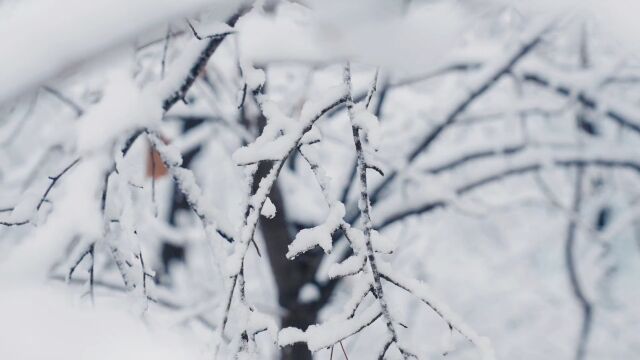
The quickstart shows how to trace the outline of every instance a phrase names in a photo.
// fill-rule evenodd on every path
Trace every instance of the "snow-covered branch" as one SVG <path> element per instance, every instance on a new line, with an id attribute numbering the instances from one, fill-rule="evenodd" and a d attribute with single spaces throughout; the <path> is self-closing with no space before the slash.
<path id="1" fill-rule="evenodd" d="M 407 198 L 406 194 L 395 194 L 379 202 L 377 208 L 382 210 L 375 212 L 376 217 L 375 228 L 382 229 L 410 216 L 423 214 L 455 203 L 456 197 L 469 193 L 483 186 L 493 184 L 511 177 L 541 171 L 555 167 L 570 167 L 583 166 L 610 169 L 627 169 L 640 174 L 640 163 L 636 160 L 636 156 L 632 154 L 621 154 L 617 156 L 613 154 L 598 153 L 570 154 L 557 154 L 550 159 L 544 159 L 545 154 L 539 154 L 543 156 L 537 159 L 524 157 L 513 162 L 506 168 L 496 169 L 490 169 L 484 174 L 480 174 L 459 184 L 450 184 L 445 187 L 433 192 L 416 194 Z"/>
<path id="2" fill-rule="evenodd" d="M 303 142 L 304 137 L 310 132 L 315 122 L 332 108 L 346 101 L 346 96 L 343 88 L 339 87 L 336 91 L 331 91 L 320 100 L 307 102 L 303 108 L 298 122 L 292 123 L 287 119 L 283 118 L 275 105 L 270 102 L 263 102 L 262 109 L 269 122 L 265 127 L 260 137 L 253 143 L 236 151 L 232 157 L 239 165 L 251 166 L 248 177 L 252 179 L 257 168 L 253 163 L 258 162 L 268 162 L 270 168 L 266 175 L 259 181 L 256 191 L 249 196 L 246 214 L 237 240 L 234 244 L 233 252 L 227 260 L 227 272 L 231 276 L 230 285 L 221 322 L 221 333 L 223 337 L 228 321 L 235 294 L 237 292 L 241 312 L 256 312 L 247 302 L 245 296 L 243 269 L 247 252 L 254 238 L 259 219 L 270 192 L 276 181 L 285 161 Z M 249 342 L 243 341 L 235 353 L 248 351 Z M 247 329 L 241 327 L 240 334 L 246 334 Z M 266 150 L 268 158 L 263 157 L 266 148 L 274 151 Z"/>
<path id="3" fill-rule="evenodd" d="M 235 239 L 234 231 L 222 211 L 218 209 L 214 206 L 205 204 L 201 189 L 196 182 L 194 174 L 188 169 L 181 167 L 182 162 L 182 158 L 179 151 L 173 146 L 164 142 L 157 134 L 151 131 L 147 131 L 147 136 L 154 148 L 159 154 L 165 166 L 169 171 L 178 187 L 185 197 L 189 205 L 200 219 L 206 232 L 209 232 L 211 228 L 227 241 L 231 242 Z"/>
<path id="4" fill-rule="evenodd" d="M 509 74 L 514 67 L 540 44 L 544 36 L 551 28 L 548 24 L 541 29 L 537 29 L 514 51 L 503 57 L 497 59 L 491 64 L 485 65 L 481 70 L 482 74 L 478 75 L 478 80 L 476 80 L 467 94 L 458 101 L 453 102 L 451 107 L 442 121 L 431 130 L 420 140 L 419 144 L 412 149 L 407 158 L 407 162 L 411 163 L 421 154 L 425 153 L 432 144 L 441 134 L 446 129 L 456 122 L 461 114 L 475 102 L 479 98 L 494 86 L 505 74 Z M 371 195 L 373 201 L 375 202 L 383 191 L 395 180 L 398 174 L 395 170 L 387 175 L 382 183 L 372 190 Z"/>

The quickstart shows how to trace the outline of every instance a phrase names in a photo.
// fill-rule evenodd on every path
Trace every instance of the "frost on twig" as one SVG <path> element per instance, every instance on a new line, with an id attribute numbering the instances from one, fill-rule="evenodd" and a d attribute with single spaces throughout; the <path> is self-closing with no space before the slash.
<path id="1" fill-rule="evenodd" d="M 290 246 L 288 256 L 298 254 L 318 245 L 328 249 L 332 238 L 318 235 L 327 235 L 327 230 L 334 231 L 339 228 L 348 240 L 352 254 L 341 262 L 329 266 L 328 275 L 331 279 L 340 277 L 351 276 L 357 284 L 350 299 L 345 305 L 343 314 L 322 324 L 311 326 L 304 331 L 293 328 L 286 328 L 281 331 L 278 339 L 280 346 L 290 345 L 297 342 L 305 342 L 312 351 L 328 348 L 357 333 L 380 319 L 385 323 L 387 336 L 380 353 L 380 359 L 384 358 L 393 345 L 404 359 L 417 357 L 404 347 L 399 337 L 398 326 L 406 327 L 395 320 L 389 308 L 383 285 L 383 280 L 412 294 L 436 312 L 450 327 L 463 335 L 480 349 L 483 359 L 493 359 L 494 355 L 488 340 L 480 336 L 466 324 L 442 302 L 435 299 L 426 286 L 415 280 L 398 276 L 378 255 L 393 253 L 395 244 L 385 239 L 373 227 L 367 177 L 367 170 L 371 167 L 362 139 L 373 132 L 377 123 L 374 118 L 365 114 L 366 106 L 354 104 L 350 96 L 351 82 L 351 74 L 349 64 L 344 69 L 344 80 L 347 90 L 346 106 L 352 127 L 352 132 L 357 158 L 357 175 L 360 188 L 359 206 L 361 218 L 362 230 L 350 226 L 341 219 L 327 226 L 328 221 L 314 228 L 302 230 Z M 322 191 L 328 205 L 331 210 L 336 202 L 330 198 L 327 178 L 318 164 L 307 150 L 305 146 L 300 148 L 300 152 L 311 168 Z M 370 293 L 374 301 L 363 310 L 359 310 Z M 329 220 L 337 220 L 330 215 Z"/>
<path id="2" fill-rule="evenodd" d="M 233 28 L 227 24 L 219 22 L 215 22 L 198 26 L 198 29 L 195 28 L 191 21 L 187 20 L 187 23 L 194 37 L 199 40 L 210 39 L 214 39 L 219 40 L 234 32 Z"/>
<path id="3" fill-rule="evenodd" d="M 260 214 L 269 219 L 273 219 L 275 216 L 277 211 L 275 206 L 272 201 L 268 198 L 267 198 L 263 207 Z"/>
<path id="4" fill-rule="evenodd" d="M 361 139 L 360 127 L 358 127 L 363 125 L 355 123 L 356 115 L 353 101 L 351 97 L 351 74 L 350 65 L 347 63 L 344 70 L 344 79 L 347 89 L 347 111 L 352 127 L 353 138 L 356 151 L 360 190 L 360 195 L 359 208 L 363 218 L 363 222 L 367 262 L 372 276 L 373 291 L 381 310 L 382 316 L 385 322 L 391 341 L 396 344 L 403 358 L 408 359 L 411 355 L 408 351 L 404 350 L 399 343 L 395 322 L 390 312 L 386 298 L 385 298 L 376 258 L 371 239 L 371 235 L 373 228 L 370 212 L 370 201 L 368 192 L 367 171 L 367 165 Z"/>
<path id="5" fill-rule="evenodd" d="M 49 183 L 47 187 L 40 193 L 39 186 L 36 191 L 31 191 L 23 194 L 21 201 L 12 208 L 4 210 L 10 211 L 9 218 L 5 221 L 0 221 L 0 225 L 9 226 L 18 226 L 27 224 L 32 218 L 36 217 L 38 212 L 44 203 L 48 201 L 48 196 L 58 181 L 72 168 L 81 160 L 77 158 L 59 172 L 58 174 L 48 177 Z"/>
<path id="6" fill-rule="evenodd" d="M 339 321 L 327 322 L 321 325 L 312 325 L 304 331 L 294 328 L 286 328 L 280 331 L 278 338 L 278 342 L 280 346 L 290 345 L 297 342 L 305 342 L 311 351 L 317 351 L 331 346 L 359 332 L 377 320 L 381 315 L 381 307 L 377 304 L 373 304 L 353 317 Z"/>
<path id="7" fill-rule="evenodd" d="M 345 209 L 343 204 L 339 202 L 335 202 L 329 210 L 329 213 L 324 223 L 312 228 L 300 230 L 294 240 L 289 246 L 286 256 L 291 259 L 306 251 L 310 250 L 316 246 L 320 246 L 326 253 L 330 253 L 332 245 L 332 235 L 340 226 L 342 224 L 345 213 Z"/>
<path id="8" fill-rule="evenodd" d="M 380 270 L 381 277 L 390 283 L 408 292 L 425 304 L 435 312 L 453 329 L 465 337 L 479 349 L 482 355 L 483 360 L 495 359 L 494 351 L 488 338 L 481 336 L 461 319 L 460 316 L 451 310 L 448 305 L 435 297 L 427 285 L 417 280 L 396 274 L 389 264 L 381 263 Z"/>
<path id="9" fill-rule="evenodd" d="M 233 241 L 233 231 L 228 221 L 221 211 L 215 208 L 213 205 L 207 204 L 202 196 L 202 191 L 196 182 L 192 171 L 182 167 L 182 158 L 178 150 L 171 145 L 165 144 L 159 136 L 153 132 L 147 131 L 148 137 L 153 147 L 159 154 L 165 166 L 169 171 L 181 192 L 183 193 L 189 205 L 200 219 L 204 226 L 206 231 L 210 231 L 213 226 L 216 232 L 222 237 L 228 241 Z"/>
<path id="10" fill-rule="evenodd" d="M 269 169 L 266 175 L 259 180 L 257 188 L 248 197 L 245 216 L 231 255 L 227 259 L 226 270 L 231 279 L 222 316 L 220 333 L 223 339 L 226 339 L 225 331 L 229 322 L 232 308 L 237 308 L 236 312 L 245 313 L 252 309 L 245 296 L 244 262 L 248 249 L 253 241 L 259 218 L 268 202 L 268 197 L 287 158 L 303 143 L 305 135 L 311 131 L 315 122 L 331 109 L 339 104 L 343 103 L 346 99 L 343 87 L 339 87 L 337 91 L 332 91 L 314 102 L 310 101 L 305 104 L 297 121 L 285 115 L 274 102 L 263 98 L 259 100 L 261 110 L 267 121 L 262 133 L 254 142 L 236 151 L 233 155 L 233 160 L 239 165 L 246 166 L 248 179 L 252 181 L 257 169 L 256 164 L 261 163 L 267 165 Z M 240 343 L 231 347 L 235 355 L 249 351 L 252 346 L 250 334 L 244 324 L 244 329 L 236 330 L 235 334 L 240 334 Z M 327 243 L 326 233 L 335 231 L 336 216 L 341 218 L 345 208 L 336 208 L 332 221 L 314 235 L 322 233 L 323 237 L 319 241 L 306 239 L 306 241 Z M 271 213 L 267 208 L 266 213 Z M 329 234 L 329 244 L 331 239 Z"/>

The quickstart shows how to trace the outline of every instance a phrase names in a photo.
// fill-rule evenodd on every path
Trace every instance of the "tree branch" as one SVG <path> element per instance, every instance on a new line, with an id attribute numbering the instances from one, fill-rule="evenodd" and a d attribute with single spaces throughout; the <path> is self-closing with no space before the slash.
<path id="1" fill-rule="evenodd" d="M 444 130 L 456 122 L 457 118 L 461 114 L 473 103 L 496 84 L 504 75 L 509 73 L 515 65 L 540 44 L 544 35 L 549 31 L 550 27 L 546 27 L 527 41 L 515 52 L 511 54 L 505 59 L 498 62 L 494 66 L 488 67 L 486 76 L 484 81 L 479 82 L 462 101 L 455 104 L 445 117 L 443 122 L 439 124 L 423 137 L 421 141 L 409 154 L 407 158 L 409 163 L 413 162 L 420 154 L 425 152 Z M 392 171 L 387 176 L 371 193 L 371 199 L 375 203 L 383 190 L 389 186 L 394 181 L 398 174 L 398 171 Z"/>
<path id="2" fill-rule="evenodd" d="M 394 323 L 389 310 L 386 298 L 385 298 L 380 275 L 371 240 L 371 234 L 373 227 L 371 216 L 371 205 L 368 192 L 367 173 L 367 165 L 361 140 L 360 130 L 355 123 L 355 119 L 354 104 L 351 95 L 351 72 L 349 63 L 347 63 L 344 69 L 344 80 L 347 90 L 347 98 L 346 103 L 348 115 L 351 122 L 352 128 L 353 139 L 357 156 L 357 164 L 359 177 L 360 191 L 360 209 L 363 219 L 364 232 L 367 258 L 373 279 L 373 292 L 380 306 L 380 311 L 385 321 L 392 342 L 397 344 L 403 358 L 408 359 L 408 354 L 402 349 L 398 343 L 398 338 Z"/>

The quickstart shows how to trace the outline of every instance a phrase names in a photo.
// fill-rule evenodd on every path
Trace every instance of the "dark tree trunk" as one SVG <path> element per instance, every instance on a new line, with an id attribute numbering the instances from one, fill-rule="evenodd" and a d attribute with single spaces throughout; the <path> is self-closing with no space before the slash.
<path id="1" fill-rule="evenodd" d="M 265 241 L 266 251 L 278 291 L 278 301 L 284 312 L 281 322 L 282 328 L 291 326 L 303 329 L 316 322 L 319 309 L 322 305 L 320 301 L 306 302 L 301 302 L 299 298 L 300 291 L 305 284 L 314 283 L 315 273 L 320 262 L 322 253 L 314 252 L 300 256 L 292 260 L 287 259 L 285 255 L 292 238 L 286 219 L 286 211 L 280 189 L 276 183 L 272 189 L 269 197 L 276 207 L 277 211 L 275 217 L 271 219 L 261 218 L 260 223 L 261 232 Z M 281 360 L 301 360 L 312 359 L 312 355 L 305 344 L 297 344 L 281 349 Z M 263 178 L 269 170 L 271 164 L 260 164 L 255 179 Z M 254 186 L 260 181 L 256 180 Z"/>
<path id="2" fill-rule="evenodd" d="M 298 303 L 294 306 L 287 308 L 287 312 L 282 319 L 282 328 L 293 327 L 305 329 L 310 325 L 315 323 L 317 319 L 317 310 L 315 304 L 302 304 Z M 281 349 L 281 360 L 312 360 L 312 355 L 305 343 L 297 343 L 292 346 L 288 346 Z"/>
<path id="3" fill-rule="evenodd" d="M 281 322 L 281 328 L 294 327 L 304 330 L 309 326 L 316 323 L 319 311 L 326 305 L 337 283 L 331 280 L 327 286 L 319 287 L 320 297 L 309 302 L 303 302 L 299 297 L 302 288 L 308 284 L 317 285 L 315 277 L 324 253 L 321 249 L 315 249 L 290 260 L 285 256 L 297 230 L 294 225 L 287 221 L 287 210 L 282 197 L 287 195 L 282 193 L 277 180 L 268 196 L 277 209 L 276 214 L 272 219 L 260 218 L 260 229 L 265 243 L 264 248 L 259 250 L 268 257 L 278 293 L 278 302 L 283 311 Z M 312 360 L 312 355 L 305 343 L 298 343 L 293 345 L 282 348 L 280 354 L 281 360 Z M 274 164 L 269 161 L 261 161 L 254 177 L 253 186 L 250 192 L 255 193 L 261 179 L 267 175 Z M 248 128 L 255 126 L 260 134 L 266 123 L 266 118 L 260 113 L 253 121 L 249 121 L 245 107 L 242 107 L 242 122 Z M 295 152 L 292 157 L 295 158 Z"/>

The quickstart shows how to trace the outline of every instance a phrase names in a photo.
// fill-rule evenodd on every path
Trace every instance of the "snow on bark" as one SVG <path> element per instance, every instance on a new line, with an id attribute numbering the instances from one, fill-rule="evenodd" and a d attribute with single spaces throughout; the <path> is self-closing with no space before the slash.
<path id="1" fill-rule="evenodd" d="M 266 80 L 265 72 L 261 69 L 257 69 L 247 60 L 242 60 L 240 64 L 242 72 L 244 82 L 247 87 L 246 91 L 253 92 L 257 90 L 263 86 Z"/>
<path id="2" fill-rule="evenodd" d="M 267 123 L 260 137 L 252 144 L 239 150 L 234 153 L 234 161 L 243 163 L 247 160 L 248 177 L 252 182 L 256 169 L 254 163 L 261 160 L 256 147 L 263 146 L 269 148 L 274 142 L 278 151 L 277 158 L 270 166 L 270 170 L 259 182 L 256 191 L 248 197 L 246 214 L 237 240 L 234 244 L 234 249 L 228 257 L 225 265 L 227 274 L 231 277 L 230 283 L 222 316 L 220 334 L 224 337 L 234 299 L 241 310 L 247 312 L 250 306 L 246 300 L 243 270 L 245 258 L 250 245 L 253 241 L 260 214 L 288 156 L 300 146 L 304 136 L 325 113 L 345 100 L 344 87 L 339 87 L 337 91 L 331 91 L 316 102 L 307 102 L 303 107 L 298 122 L 294 123 L 277 108 L 274 103 L 260 99 L 261 108 L 267 119 Z M 233 348 L 237 348 L 234 354 L 242 354 L 247 352 L 254 342 L 244 337 L 238 344 L 228 344 Z M 240 332 L 246 335 L 246 328 Z M 286 134 L 278 137 L 281 132 Z M 240 296 L 234 296 L 237 291 Z"/>
<path id="3" fill-rule="evenodd" d="M 156 134 L 152 132 L 148 132 L 148 137 L 153 146 L 159 154 L 174 179 L 180 190 L 185 196 L 189 205 L 200 219 L 209 236 L 212 235 L 211 230 L 217 231 L 220 236 L 227 240 L 233 239 L 235 232 L 224 214 L 212 204 L 206 203 L 202 195 L 202 191 L 198 184 L 192 171 L 181 167 L 182 162 L 182 158 L 177 148 L 171 144 L 167 144 Z"/>
<path id="4" fill-rule="evenodd" d="M 110 162 L 105 155 L 95 155 L 80 162 L 61 179 L 56 190 L 56 196 L 52 198 L 55 203 L 47 217 L 46 221 L 41 224 L 28 235 L 0 267 L 3 273 L 9 273 L 13 274 L 11 281 L 40 281 L 46 277 L 50 270 L 53 262 L 66 258 L 65 254 L 69 241 L 77 237 L 91 239 L 100 239 L 104 233 L 103 219 L 100 207 L 99 195 L 104 181 L 102 176 L 110 166 Z"/>
<path id="5" fill-rule="evenodd" d="M 356 127 L 360 129 L 363 135 L 367 140 L 370 145 L 376 150 L 379 146 L 381 136 L 379 126 L 379 121 L 377 117 L 369 111 L 367 109 L 364 103 L 360 103 L 354 106 L 353 117 L 353 123 Z"/>
<path id="6" fill-rule="evenodd" d="M 268 198 L 267 198 L 263 207 L 261 211 L 261 215 L 269 219 L 271 219 L 275 217 L 276 213 L 276 208 L 272 201 Z"/>
<path id="7" fill-rule="evenodd" d="M 487 337 L 480 336 L 477 332 L 462 320 L 460 316 L 451 310 L 447 304 L 434 296 L 428 286 L 422 282 L 414 279 L 396 274 L 392 269 L 390 265 L 383 262 L 379 262 L 379 269 L 381 276 L 386 280 L 411 294 L 424 303 L 439 315 L 451 327 L 464 336 L 476 346 L 481 353 L 483 360 L 495 360 L 495 353 L 490 341 Z"/>
<path id="8" fill-rule="evenodd" d="M 291 259 L 306 251 L 316 246 L 319 246 L 327 253 L 331 252 L 332 244 L 332 234 L 341 226 L 345 212 L 344 204 L 337 202 L 332 204 L 325 222 L 313 228 L 300 230 L 294 240 L 288 247 L 287 258 Z"/>
<path id="9" fill-rule="evenodd" d="M 374 304 L 351 318 L 340 321 L 332 321 L 324 323 L 320 325 L 311 325 L 304 331 L 294 328 L 286 328 L 281 330 L 278 336 L 278 344 L 281 346 L 291 345 L 297 342 L 305 342 L 311 351 L 315 352 L 328 347 L 341 341 L 359 332 L 371 324 L 381 316 L 381 309 L 378 304 Z"/>
<path id="10" fill-rule="evenodd" d="M 362 255 L 353 255 L 339 263 L 331 264 L 327 272 L 330 279 L 338 278 L 356 274 L 361 271 L 365 263 L 365 257 Z"/>

